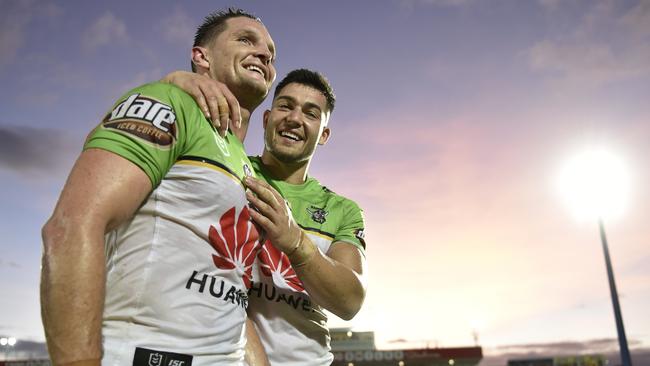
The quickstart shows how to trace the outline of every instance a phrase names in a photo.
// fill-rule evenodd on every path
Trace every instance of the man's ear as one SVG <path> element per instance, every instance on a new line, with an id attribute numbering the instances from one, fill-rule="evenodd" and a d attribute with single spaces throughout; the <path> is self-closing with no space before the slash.
<path id="1" fill-rule="evenodd" d="M 270 110 L 265 110 L 263 114 L 263 129 L 266 130 L 267 125 L 269 116 L 270 114 Z"/>
<path id="2" fill-rule="evenodd" d="M 321 145 L 325 145 L 329 139 L 331 132 L 330 128 L 329 127 L 325 127 L 322 132 L 319 138 L 318 144 Z"/>
<path id="3" fill-rule="evenodd" d="M 198 68 L 210 69 L 210 62 L 207 53 L 207 48 L 197 46 L 192 48 L 192 62 L 198 70 Z"/>

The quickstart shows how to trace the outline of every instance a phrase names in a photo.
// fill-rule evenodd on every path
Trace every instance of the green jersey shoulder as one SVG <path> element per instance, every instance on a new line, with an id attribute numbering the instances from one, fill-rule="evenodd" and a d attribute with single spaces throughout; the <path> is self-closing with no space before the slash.
<path id="1" fill-rule="evenodd" d="M 296 185 L 273 179 L 264 169 L 260 157 L 249 157 L 257 175 L 264 179 L 280 193 L 288 202 L 295 220 L 304 230 L 327 238 L 333 242 L 343 241 L 355 245 L 364 253 L 366 248 L 364 237 L 365 223 L 363 211 L 354 201 L 337 194 L 321 184 L 315 178 L 309 177 L 304 184 Z"/>
<path id="2" fill-rule="evenodd" d="M 138 87 L 130 91 L 120 98 L 100 124 L 89 136 L 83 149 L 98 148 L 113 152 L 129 160 L 141 168 L 149 177 L 154 187 L 158 185 L 165 175 L 178 160 L 187 160 L 206 161 L 220 166 L 235 176 L 242 176 L 240 161 L 247 161 L 241 142 L 232 133 L 224 138 L 218 135 L 210 123 L 205 117 L 194 100 L 182 90 L 170 84 L 155 82 Z"/>

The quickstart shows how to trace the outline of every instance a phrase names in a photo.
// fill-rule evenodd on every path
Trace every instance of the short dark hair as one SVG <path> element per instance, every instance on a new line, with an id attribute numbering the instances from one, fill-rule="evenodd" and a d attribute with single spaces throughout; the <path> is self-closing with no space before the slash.
<path id="1" fill-rule="evenodd" d="M 252 14 L 241 9 L 232 7 L 227 9 L 213 12 L 206 16 L 202 24 L 197 29 L 194 39 L 193 47 L 201 46 L 205 46 L 212 40 L 218 36 L 226 28 L 226 20 L 237 17 L 246 17 L 261 22 L 259 18 Z M 192 71 L 197 72 L 194 63 L 191 63 Z"/>
<path id="2" fill-rule="evenodd" d="M 275 99 L 280 91 L 289 84 L 295 83 L 311 87 L 321 92 L 325 96 L 327 103 L 327 108 L 330 113 L 334 110 L 336 98 L 333 89 L 325 76 L 318 72 L 306 69 L 297 69 L 288 73 L 277 85 L 275 89 L 273 98 Z"/>

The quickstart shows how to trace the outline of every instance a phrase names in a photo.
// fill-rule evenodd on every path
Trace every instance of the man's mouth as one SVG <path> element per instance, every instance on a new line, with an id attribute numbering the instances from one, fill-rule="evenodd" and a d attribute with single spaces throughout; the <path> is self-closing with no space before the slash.
<path id="1" fill-rule="evenodd" d="M 294 141 L 301 141 L 302 139 L 301 137 L 296 134 L 293 133 L 288 131 L 282 131 L 278 134 L 283 137 Z"/>
<path id="2" fill-rule="evenodd" d="M 246 70 L 258 73 L 262 76 L 263 79 L 265 79 L 265 74 L 263 69 L 255 65 L 247 65 L 249 66 L 245 66 L 245 68 Z"/>

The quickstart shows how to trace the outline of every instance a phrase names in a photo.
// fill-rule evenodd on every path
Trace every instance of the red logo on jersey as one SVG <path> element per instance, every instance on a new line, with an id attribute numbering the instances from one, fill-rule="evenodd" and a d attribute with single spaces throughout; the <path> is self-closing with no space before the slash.
<path id="1" fill-rule="evenodd" d="M 265 276 L 270 277 L 276 282 L 276 278 L 279 281 L 283 281 L 286 288 L 292 289 L 298 292 L 304 292 L 304 287 L 291 265 L 288 257 L 282 252 L 273 246 L 270 241 L 267 241 L 258 254 L 261 271 Z"/>
<path id="2" fill-rule="evenodd" d="M 235 207 L 231 208 L 221 217 L 219 222 L 221 229 L 221 233 L 212 225 L 209 230 L 209 240 L 212 247 L 216 250 L 217 254 L 212 254 L 214 265 L 221 269 L 229 270 L 236 269 L 241 275 L 246 286 L 246 288 L 250 288 L 252 267 L 256 254 L 259 249 L 258 234 L 257 230 L 251 221 L 248 207 L 244 206 L 237 219 L 235 217 Z"/>

